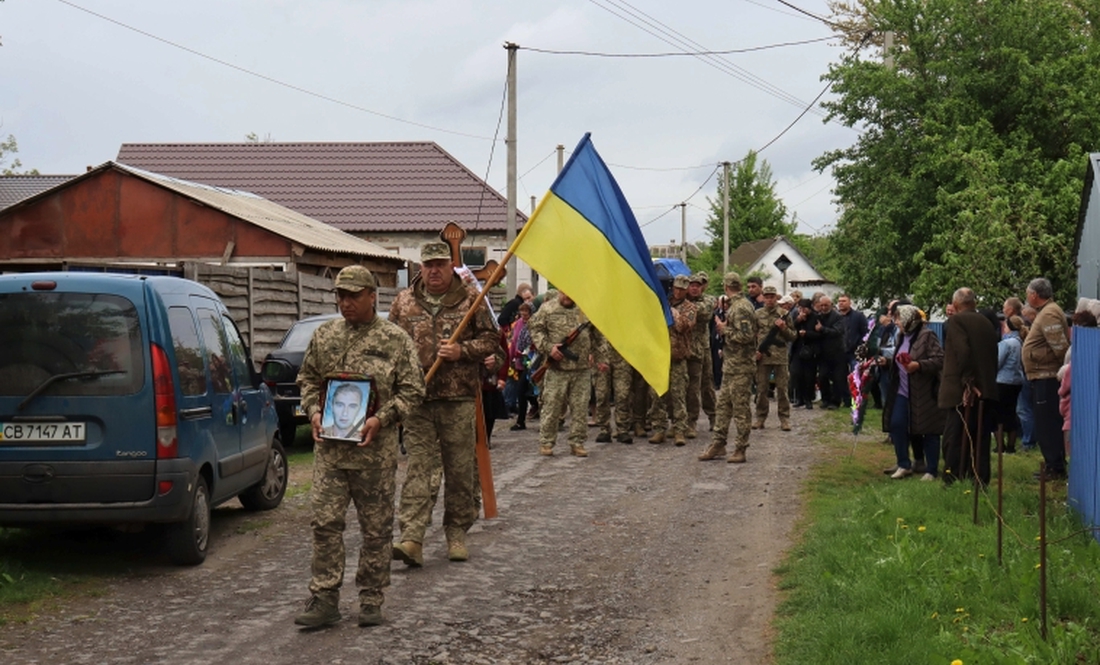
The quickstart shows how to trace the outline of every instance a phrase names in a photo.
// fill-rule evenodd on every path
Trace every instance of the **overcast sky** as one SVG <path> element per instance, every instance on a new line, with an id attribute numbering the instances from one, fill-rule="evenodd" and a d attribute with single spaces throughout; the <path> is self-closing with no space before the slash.
<path id="1" fill-rule="evenodd" d="M 0 135 L 15 134 L 24 166 L 48 174 L 74 174 L 114 158 L 123 142 L 235 142 L 252 132 L 278 142 L 434 140 L 480 176 L 486 173 L 503 97 L 507 58 L 504 41 L 530 48 L 625 53 L 684 51 L 652 35 L 666 29 L 709 50 L 745 49 L 831 37 L 828 27 L 773 0 L 295 0 L 6 0 L 0 3 Z M 725 72 L 694 57 L 618 59 L 518 51 L 518 201 L 524 210 L 547 190 L 556 172 L 555 145 L 572 148 L 587 130 L 614 174 L 652 245 L 680 238 L 680 208 L 652 221 L 696 192 L 721 160 L 736 161 L 781 133 L 825 87 L 820 77 L 842 52 L 833 40 L 721 56 Z M 772 166 L 779 194 L 806 234 L 825 232 L 836 222 L 831 176 L 813 171 L 810 161 L 828 150 L 851 145 L 857 133 L 810 112 L 760 155 Z M 687 241 L 703 241 L 707 198 L 717 196 L 713 177 L 688 203 Z M 506 123 L 502 122 L 488 182 L 504 194 Z M 828 14 L 825 0 L 794 0 L 792 4 L 820 16 Z M 160 41 L 149 35 L 278 81 L 264 80 Z M 286 86 L 294 86 L 347 104 L 335 103 Z M 397 122 L 352 106 L 419 124 Z M 148 34 L 136 32 L 78 7 Z"/>

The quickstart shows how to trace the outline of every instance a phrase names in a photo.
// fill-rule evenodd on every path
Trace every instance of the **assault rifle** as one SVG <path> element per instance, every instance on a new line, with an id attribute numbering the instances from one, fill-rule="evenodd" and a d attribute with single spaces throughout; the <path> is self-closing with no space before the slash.
<path id="1" fill-rule="evenodd" d="M 783 342 L 779 340 L 779 327 L 773 324 L 758 347 L 758 352 L 765 356 L 770 356 L 772 347 L 781 345 Z"/>
<path id="2" fill-rule="evenodd" d="M 585 321 L 568 334 L 559 344 L 559 351 L 567 358 L 571 360 L 579 360 L 579 357 L 572 351 L 569 348 L 576 340 L 579 335 L 590 325 L 590 321 Z M 536 384 L 540 383 L 551 364 L 556 362 L 547 353 L 547 358 L 531 376 L 531 382 Z"/>

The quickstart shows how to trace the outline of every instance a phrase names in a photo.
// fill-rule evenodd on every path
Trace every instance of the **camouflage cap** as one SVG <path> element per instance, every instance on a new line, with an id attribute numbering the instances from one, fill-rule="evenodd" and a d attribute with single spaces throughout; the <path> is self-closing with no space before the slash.
<path id="1" fill-rule="evenodd" d="M 735 272 L 729 272 L 724 275 L 723 283 L 725 287 L 741 286 L 741 278 L 739 274 Z"/>
<path id="2" fill-rule="evenodd" d="M 690 281 L 688 275 L 675 275 L 673 282 L 673 288 L 688 288 Z"/>
<path id="3" fill-rule="evenodd" d="M 707 279 L 705 272 L 697 272 L 689 277 L 689 282 L 692 283 L 707 284 Z"/>
<path id="4" fill-rule="evenodd" d="M 773 286 L 765 286 L 762 290 L 762 295 L 778 295 L 777 289 Z"/>
<path id="5" fill-rule="evenodd" d="M 420 258 L 422 263 L 427 261 L 443 259 L 447 260 L 451 260 L 451 254 L 449 246 L 445 243 L 441 242 L 430 242 L 423 245 L 421 249 L 421 254 Z"/>
<path id="6" fill-rule="evenodd" d="M 376 290 L 376 282 L 372 273 L 366 268 L 360 265 L 349 265 L 340 270 L 336 277 L 334 284 L 334 288 L 351 292 L 359 292 L 365 289 Z"/>

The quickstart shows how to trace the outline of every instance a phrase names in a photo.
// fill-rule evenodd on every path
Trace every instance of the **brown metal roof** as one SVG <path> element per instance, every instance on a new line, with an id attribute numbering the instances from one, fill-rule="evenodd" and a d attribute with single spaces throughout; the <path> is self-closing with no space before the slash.
<path id="1" fill-rule="evenodd" d="M 468 230 L 502 231 L 506 230 L 506 199 L 434 142 L 394 142 L 386 143 L 260 143 L 122 144 L 117 161 L 166 175 L 211 185 L 246 190 L 347 232 L 436 231 L 452 220 Z M 520 227 L 527 217 L 519 212 L 516 225 Z"/>
<path id="2" fill-rule="evenodd" d="M 0 209 L 2 209 L 54 187 L 75 177 L 74 175 L 13 175 L 11 176 L 0 176 Z"/>

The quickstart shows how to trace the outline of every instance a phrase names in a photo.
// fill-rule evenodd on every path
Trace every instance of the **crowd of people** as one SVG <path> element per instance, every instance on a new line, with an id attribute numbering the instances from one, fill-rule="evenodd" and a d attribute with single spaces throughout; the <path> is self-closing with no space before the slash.
<path id="1" fill-rule="evenodd" d="M 1039 277 L 1028 285 L 1025 302 L 1011 297 L 1000 312 L 978 311 L 974 291 L 962 287 L 955 292 L 942 340 L 927 324 L 925 313 L 906 301 L 895 301 L 868 320 L 846 296 L 782 294 L 756 277 L 725 273 L 720 297 L 707 294 L 708 274 L 676 275 L 670 286 L 668 391 L 659 396 L 594 326 L 567 292 L 536 293 L 524 283 L 496 316 L 458 271 L 446 243 L 432 242 L 421 248 L 421 273 L 393 300 L 387 321 L 376 316 L 376 282 L 368 269 L 352 265 L 339 272 L 334 285 L 341 317 L 320 326 L 306 350 L 298 380 L 315 442 L 310 599 L 294 623 L 312 629 L 339 622 L 339 594 L 345 567 L 343 535 L 348 505 L 354 502 L 363 539 L 356 573 L 360 626 L 380 625 L 391 559 L 413 568 L 422 567 L 425 535 L 441 488 L 444 496 L 443 528 L 449 561 L 467 561 L 466 533 L 478 516 L 480 495 L 475 450 L 478 396 L 489 434 L 494 420 L 514 418 L 511 430 L 525 430 L 532 419 L 539 419 L 538 454 L 552 458 L 562 428 L 572 457 L 587 458 L 588 427 L 598 427 L 595 441 L 683 445 L 704 435 L 711 439 L 697 460 L 745 464 L 752 430 L 766 428 L 773 399 L 780 432 L 791 431 L 791 409 L 851 407 L 850 375 L 858 377 L 857 405 L 864 396 L 882 408 L 883 425 L 898 461 L 887 473 L 896 480 L 916 474 L 929 481 L 942 475 L 946 483 L 970 476 L 989 482 L 990 437 L 1007 451 L 1038 445 L 1050 477 L 1066 476 L 1070 323 L 1053 299 L 1050 282 Z M 324 397 L 331 381 L 358 382 L 373 396 L 365 412 L 344 408 L 355 427 L 335 438 L 323 429 Z M 395 497 L 399 425 L 403 427 L 409 466 L 399 497 Z M 1079 305 L 1071 324 L 1095 326 L 1100 301 Z M 395 498 L 400 536 L 392 542 Z"/>

